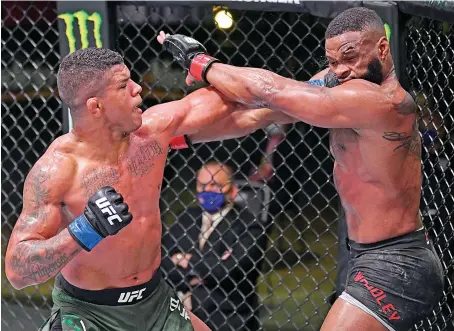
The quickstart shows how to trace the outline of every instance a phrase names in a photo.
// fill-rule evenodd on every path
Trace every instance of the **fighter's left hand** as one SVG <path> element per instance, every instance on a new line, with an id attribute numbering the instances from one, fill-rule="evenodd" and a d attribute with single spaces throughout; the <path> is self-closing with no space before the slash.
<path id="1" fill-rule="evenodd" d="M 178 34 L 174 35 L 165 34 L 162 30 L 160 33 L 157 38 L 158 42 L 162 44 L 167 51 L 169 51 L 177 62 L 189 71 L 188 77 L 186 78 L 186 82 L 189 86 L 195 81 L 206 81 L 206 73 L 211 64 L 220 61 L 206 54 L 207 52 L 206 48 L 198 41 L 188 36 Z"/>

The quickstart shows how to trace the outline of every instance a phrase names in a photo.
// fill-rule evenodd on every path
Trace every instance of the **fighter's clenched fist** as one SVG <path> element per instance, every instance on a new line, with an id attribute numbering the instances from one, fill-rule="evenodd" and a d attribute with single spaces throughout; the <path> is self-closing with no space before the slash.
<path id="1" fill-rule="evenodd" d="M 132 221 L 132 215 L 129 211 L 127 204 L 123 202 L 123 197 L 113 187 L 107 186 L 101 188 L 90 197 L 83 213 L 72 222 L 68 227 L 69 232 L 82 248 L 89 251 L 105 237 L 111 235 L 115 235 Z"/>
<path id="2" fill-rule="evenodd" d="M 172 54 L 177 62 L 181 64 L 185 68 L 189 70 L 190 75 L 199 81 L 206 81 L 206 72 L 212 63 L 219 62 L 219 60 L 206 54 L 207 52 L 206 48 L 198 41 L 190 37 L 179 34 L 171 35 L 165 35 L 162 31 L 158 39 L 158 41 L 163 44 L 164 48 Z"/>

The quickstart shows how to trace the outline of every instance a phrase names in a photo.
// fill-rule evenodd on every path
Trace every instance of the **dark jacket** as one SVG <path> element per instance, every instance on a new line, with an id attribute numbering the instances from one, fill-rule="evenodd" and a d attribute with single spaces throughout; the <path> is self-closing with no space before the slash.
<path id="1" fill-rule="evenodd" d="M 220 222 L 209 237 L 202 250 L 199 249 L 199 236 L 202 223 L 202 210 L 198 208 L 190 209 L 177 220 L 168 230 L 163 232 L 163 255 L 162 268 L 168 280 L 176 290 L 185 292 L 191 289 L 192 297 L 193 312 L 213 330 L 257 330 L 259 326 L 257 313 L 258 305 L 258 299 L 255 287 L 264 253 L 266 242 L 265 227 L 248 211 L 234 207 Z M 172 255 L 179 252 L 193 254 L 187 269 L 175 266 L 171 259 Z M 203 279 L 203 283 L 190 289 L 189 280 L 195 276 Z M 230 251 L 230 256 L 225 259 L 220 258 Z"/>

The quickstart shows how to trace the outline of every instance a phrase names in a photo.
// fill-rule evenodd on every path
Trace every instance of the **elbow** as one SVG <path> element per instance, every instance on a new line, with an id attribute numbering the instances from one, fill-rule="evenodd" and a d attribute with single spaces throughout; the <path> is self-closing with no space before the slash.
<path id="1" fill-rule="evenodd" d="M 23 278 L 13 271 L 9 260 L 5 258 L 5 271 L 6 277 L 14 289 L 19 290 L 20 290 L 29 285 L 24 282 Z"/>
<path id="2" fill-rule="evenodd" d="M 21 281 L 19 281 L 17 277 L 8 277 L 7 275 L 7 278 L 10 283 L 15 290 L 20 290 L 24 288 L 29 285 L 24 283 Z"/>
<path id="3" fill-rule="evenodd" d="M 29 283 L 26 278 L 21 275 L 21 271 L 28 266 L 22 266 L 22 262 L 17 260 L 15 256 L 15 251 L 10 248 L 9 247 L 7 251 L 5 257 L 5 265 L 4 263 L 6 277 L 14 289 L 19 290 L 34 284 Z M 29 281 L 32 279 L 28 279 Z"/>

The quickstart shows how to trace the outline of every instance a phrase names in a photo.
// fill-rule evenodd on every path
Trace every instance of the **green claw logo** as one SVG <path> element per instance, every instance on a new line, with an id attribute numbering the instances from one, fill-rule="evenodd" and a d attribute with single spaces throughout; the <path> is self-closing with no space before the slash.
<path id="1" fill-rule="evenodd" d="M 101 37 L 101 33 L 102 17 L 99 13 L 93 12 L 90 16 L 85 10 L 81 10 L 73 13 L 64 13 L 57 16 L 65 22 L 66 28 L 65 34 L 68 40 L 69 50 L 70 54 L 76 50 L 76 36 L 75 36 L 73 23 L 76 18 L 79 27 L 81 48 L 89 48 L 89 40 L 88 36 L 89 34 L 88 21 L 93 22 L 93 34 L 95 42 L 97 48 L 101 48 L 103 45 Z"/>
<path id="2" fill-rule="evenodd" d="M 389 25 L 385 23 L 384 26 L 386 34 L 386 39 L 387 37 L 388 42 L 390 42 L 391 34 L 391 29 Z"/>

